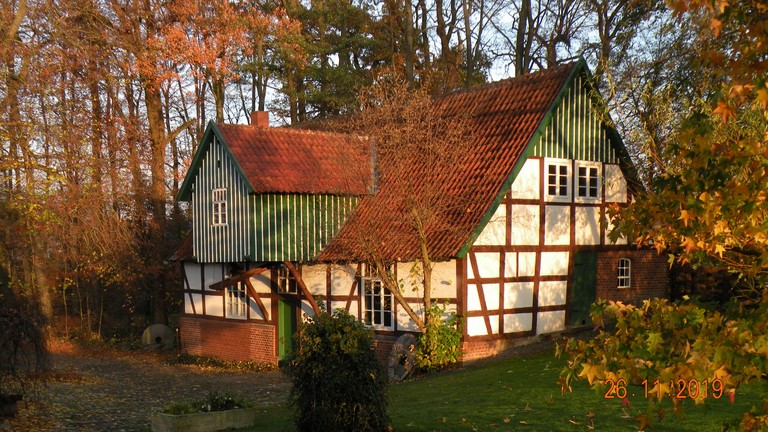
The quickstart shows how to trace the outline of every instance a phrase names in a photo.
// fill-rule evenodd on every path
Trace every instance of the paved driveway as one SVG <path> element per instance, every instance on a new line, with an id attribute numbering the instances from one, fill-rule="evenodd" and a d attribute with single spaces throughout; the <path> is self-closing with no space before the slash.
<path id="1" fill-rule="evenodd" d="M 152 411 L 174 402 L 190 401 L 201 397 L 211 390 L 226 390 L 238 392 L 261 406 L 284 402 L 291 386 L 287 378 L 278 371 L 258 373 L 238 373 L 203 371 L 197 368 L 169 365 L 156 355 L 114 352 L 106 354 L 70 352 L 52 354 L 54 380 L 34 396 L 35 401 L 22 404 L 19 414 L 12 421 L 0 422 L 0 430 L 31 431 L 150 431 L 149 418 Z"/>

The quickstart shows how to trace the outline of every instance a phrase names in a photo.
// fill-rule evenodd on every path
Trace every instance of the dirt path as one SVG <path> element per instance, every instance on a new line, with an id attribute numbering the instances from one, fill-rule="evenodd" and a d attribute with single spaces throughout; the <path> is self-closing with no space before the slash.
<path id="1" fill-rule="evenodd" d="M 237 392 L 261 406 L 284 402 L 291 384 L 279 371 L 256 373 L 239 373 L 203 371 L 197 368 L 167 365 L 159 356 L 143 353 L 111 353 L 107 355 L 98 355 L 79 352 L 60 352 L 52 355 L 54 380 L 35 396 L 36 401 L 23 403 L 19 413 L 12 421 L 0 422 L 0 430 L 25 431 L 150 431 L 149 418 L 152 411 L 174 402 L 190 401 L 199 398 L 212 390 Z"/>

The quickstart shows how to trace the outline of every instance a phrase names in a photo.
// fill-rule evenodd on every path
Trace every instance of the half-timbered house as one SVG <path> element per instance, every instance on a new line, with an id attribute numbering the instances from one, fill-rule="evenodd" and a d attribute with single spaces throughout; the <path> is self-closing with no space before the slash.
<path id="1" fill-rule="evenodd" d="M 464 318 L 464 359 L 493 355 L 515 338 L 557 331 L 589 323 L 588 307 L 597 297 L 629 301 L 664 295 L 668 288 L 665 262 L 653 251 L 638 249 L 623 240 L 609 241 L 608 207 L 627 203 L 631 196 L 635 174 L 628 155 L 591 82 L 588 70 L 583 61 L 435 98 L 433 108 L 443 113 L 469 113 L 469 138 L 460 160 L 441 182 L 442 193 L 466 207 L 447 215 L 445 223 L 455 228 L 427 240 L 435 265 L 432 277 L 433 298 Z M 395 184 L 379 173 L 375 147 L 369 139 L 350 135 L 268 127 L 266 113 L 255 113 L 250 125 L 209 124 L 177 197 L 192 204 L 192 236 L 174 253 L 184 270 L 184 308 L 180 323 L 182 349 L 192 354 L 275 363 L 288 352 L 290 339 L 302 317 L 342 308 L 376 330 L 379 349 L 384 353 L 400 334 L 419 330 L 361 259 L 345 247 L 345 237 L 352 235 L 348 220 L 364 220 L 385 247 L 382 253 L 399 279 L 409 287 L 410 270 L 419 255 L 418 240 L 395 222 L 402 206 L 397 205 Z M 423 313 L 421 292 L 408 290 L 406 300 L 417 313 Z M 409 175 L 431 167 L 420 164 Z"/>

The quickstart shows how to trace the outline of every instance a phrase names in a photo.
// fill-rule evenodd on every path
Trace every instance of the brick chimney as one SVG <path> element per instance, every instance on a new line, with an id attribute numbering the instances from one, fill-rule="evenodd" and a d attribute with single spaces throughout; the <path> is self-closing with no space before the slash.
<path id="1" fill-rule="evenodd" d="M 269 128 L 269 113 L 266 111 L 256 111 L 251 113 L 251 125 L 264 128 Z"/>

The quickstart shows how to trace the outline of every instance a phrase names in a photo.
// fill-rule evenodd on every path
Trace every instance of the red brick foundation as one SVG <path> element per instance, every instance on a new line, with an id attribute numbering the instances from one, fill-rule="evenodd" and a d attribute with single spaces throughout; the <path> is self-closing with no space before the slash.
<path id="1" fill-rule="evenodd" d="M 263 324 L 229 320 L 182 316 L 180 322 L 181 351 L 194 355 L 218 358 L 231 361 L 253 361 L 274 364 L 278 362 L 275 345 L 275 325 Z"/>
<path id="2" fill-rule="evenodd" d="M 659 297 L 668 297 L 670 286 L 668 266 L 665 257 L 657 254 L 656 250 L 629 250 L 625 251 L 610 251 L 598 253 L 596 298 L 608 300 L 621 301 L 626 304 L 640 305 L 644 299 Z M 631 282 L 629 288 L 617 288 L 617 266 L 619 258 L 629 258 L 631 262 Z"/>

